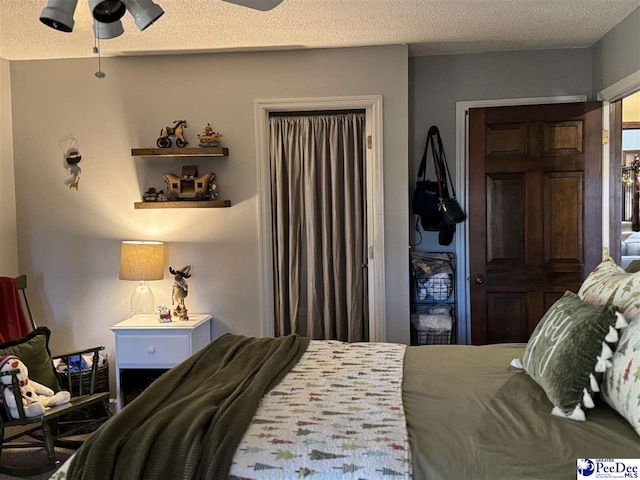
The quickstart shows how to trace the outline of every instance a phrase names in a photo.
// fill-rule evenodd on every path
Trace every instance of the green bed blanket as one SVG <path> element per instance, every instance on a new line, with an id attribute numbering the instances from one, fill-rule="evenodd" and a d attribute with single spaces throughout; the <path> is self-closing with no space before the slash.
<path id="1" fill-rule="evenodd" d="M 223 479 L 227 477 L 234 453 L 264 394 L 276 385 L 297 362 L 307 348 L 309 340 L 295 335 L 277 338 L 251 338 L 229 334 L 225 334 L 165 374 L 150 386 L 133 402 L 105 424 L 78 450 L 70 466 L 67 478 L 92 480 L 109 479 Z"/>

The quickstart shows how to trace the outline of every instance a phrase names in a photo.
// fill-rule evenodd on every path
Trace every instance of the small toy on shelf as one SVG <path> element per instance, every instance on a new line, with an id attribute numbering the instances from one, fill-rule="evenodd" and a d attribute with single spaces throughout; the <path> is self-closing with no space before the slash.
<path id="1" fill-rule="evenodd" d="M 205 200 L 210 189 L 210 186 L 215 177 L 214 173 L 206 173 L 201 176 L 198 176 L 197 166 L 183 166 L 181 177 L 168 173 L 164 174 L 163 177 L 167 185 L 167 191 L 166 196 L 171 202 L 180 199 L 190 199 Z"/>
<path id="2" fill-rule="evenodd" d="M 222 133 L 214 131 L 211 125 L 208 123 L 202 128 L 202 133 L 197 135 L 199 141 L 199 147 L 215 147 L 219 146 L 219 140 L 223 135 Z"/>
<path id="3" fill-rule="evenodd" d="M 183 320 L 188 320 L 188 311 L 185 305 L 185 299 L 188 294 L 188 284 L 186 280 L 192 275 L 190 274 L 191 266 L 187 265 L 180 270 L 175 270 L 171 267 L 169 267 L 169 271 L 174 277 L 174 283 L 172 289 L 172 305 L 176 305 L 172 312 L 173 316 Z"/>
<path id="4" fill-rule="evenodd" d="M 188 127 L 186 120 L 178 120 L 174 122 L 174 126 L 172 127 L 167 126 L 162 129 L 156 143 L 159 148 L 167 148 L 171 147 L 172 143 L 169 137 L 174 136 L 176 137 L 176 146 L 180 148 L 185 147 L 188 143 L 184 135 L 184 128 Z"/>
<path id="5" fill-rule="evenodd" d="M 211 182 L 209 189 L 208 194 L 210 200 L 216 200 L 218 199 L 218 195 L 217 184 Z"/>
<path id="6" fill-rule="evenodd" d="M 151 187 L 144 193 L 142 198 L 144 202 L 154 202 L 158 201 L 158 195 L 156 192 L 155 188 Z"/>
<path id="7" fill-rule="evenodd" d="M 171 313 L 169 307 L 165 306 L 156 306 L 156 311 L 158 315 L 158 321 L 161 323 L 167 323 L 172 322 L 172 318 Z"/>

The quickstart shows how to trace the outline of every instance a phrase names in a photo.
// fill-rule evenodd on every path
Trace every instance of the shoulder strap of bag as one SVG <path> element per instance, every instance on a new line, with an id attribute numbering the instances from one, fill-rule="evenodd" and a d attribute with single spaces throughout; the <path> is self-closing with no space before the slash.
<path id="1" fill-rule="evenodd" d="M 430 141 L 432 144 L 432 151 L 434 145 L 430 134 L 431 130 L 430 128 L 426 141 L 424 150 L 417 175 L 418 178 L 422 177 L 422 180 L 426 180 L 427 159 L 427 155 L 429 147 Z M 436 173 L 437 175 L 437 170 Z"/>
<path id="2" fill-rule="evenodd" d="M 456 199 L 456 195 L 454 186 L 447 163 L 444 149 L 439 131 L 436 126 L 432 126 L 429 131 L 429 139 L 432 135 L 435 136 L 435 140 L 432 140 L 432 148 L 434 156 L 434 163 L 436 167 L 436 173 L 438 177 L 438 181 L 440 190 L 440 195 L 442 199 L 442 189 L 440 183 L 443 182 L 446 184 L 448 176 L 449 187 L 451 188 L 452 198 Z M 438 150 L 437 155 L 436 154 L 436 141 Z M 444 174 L 446 171 L 446 178 Z"/>
<path id="3" fill-rule="evenodd" d="M 439 152 L 436 146 L 436 139 L 439 138 L 439 132 L 437 126 L 432 126 L 429 130 L 428 135 L 428 139 L 427 146 L 430 141 L 434 165 L 438 187 L 439 197 L 441 203 L 444 197 L 443 190 L 443 183 L 446 189 L 446 178 L 443 173 Z"/>
<path id="4" fill-rule="evenodd" d="M 438 131 L 437 137 L 437 141 L 439 146 L 441 163 L 443 164 L 446 173 L 448 178 L 450 189 L 451 187 L 452 198 L 456 198 L 455 188 L 451 177 L 446 158 L 444 149 L 443 147 L 441 138 Z"/>

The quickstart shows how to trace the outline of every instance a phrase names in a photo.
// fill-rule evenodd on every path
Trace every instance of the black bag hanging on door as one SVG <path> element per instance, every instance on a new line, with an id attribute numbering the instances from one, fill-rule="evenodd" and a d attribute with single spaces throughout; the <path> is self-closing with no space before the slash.
<path id="1" fill-rule="evenodd" d="M 416 188 L 413 197 L 413 213 L 419 216 L 422 226 L 425 231 L 439 231 L 443 223 L 443 218 L 439 208 L 439 187 L 437 181 L 424 180 L 416 181 Z"/>
<path id="2" fill-rule="evenodd" d="M 444 222 L 439 206 L 439 201 L 441 188 L 438 174 L 438 170 L 436 167 L 436 181 L 427 180 L 426 165 L 430 142 L 432 145 L 432 151 L 435 152 L 431 137 L 431 129 L 429 130 L 417 177 L 422 179 L 417 180 L 412 203 L 413 213 L 419 216 L 422 227 L 425 231 L 439 231 Z M 434 165 L 436 164 L 434 155 Z"/>
<path id="3" fill-rule="evenodd" d="M 425 147 L 417 176 L 423 178 L 417 181 L 412 204 L 414 214 L 418 215 L 420 224 L 425 231 L 438 231 L 440 245 L 451 245 L 455 231 L 455 224 L 463 221 L 466 217 L 455 198 L 455 194 L 438 129 L 435 125 L 429 129 Z M 433 155 L 436 181 L 427 180 L 426 176 L 427 158 L 430 144 Z M 447 175 L 451 184 L 453 198 L 449 194 L 449 189 L 447 183 Z M 418 220 L 415 227 L 419 232 Z"/>
<path id="4" fill-rule="evenodd" d="M 457 201 L 455 191 L 448 167 L 444 150 L 439 132 L 436 126 L 430 128 L 430 134 L 435 136 L 436 141 L 438 145 L 438 151 L 436 156 L 435 146 L 432 139 L 432 147 L 436 169 L 439 180 L 440 189 L 439 208 L 442 213 L 444 223 L 450 225 L 460 223 L 466 219 L 466 215 Z M 447 177 L 453 196 L 449 195 L 447 183 Z M 446 177 L 443 173 L 446 172 Z"/>

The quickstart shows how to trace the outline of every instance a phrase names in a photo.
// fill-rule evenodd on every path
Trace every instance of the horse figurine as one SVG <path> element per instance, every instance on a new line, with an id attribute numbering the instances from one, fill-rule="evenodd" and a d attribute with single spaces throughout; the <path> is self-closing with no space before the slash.
<path id="1" fill-rule="evenodd" d="M 167 126 L 161 129 L 160 137 L 157 140 L 157 146 L 160 148 L 167 148 L 171 147 L 171 139 L 168 137 L 175 136 L 176 138 L 176 147 L 182 148 L 186 146 L 188 142 L 184 136 L 184 128 L 188 127 L 186 120 L 178 120 L 174 122 L 174 126 L 172 127 Z"/>
<path id="2" fill-rule="evenodd" d="M 172 305 L 177 304 L 173 310 L 173 316 L 180 318 L 182 320 L 188 320 L 188 312 L 184 301 L 188 293 L 188 286 L 186 279 L 190 278 L 191 274 L 190 275 L 191 266 L 187 265 L 180 270 L 175 270 L 171 267 L 169 267 L 169 271 L 174 277 L 174 283 L 172 289 Z"/>

